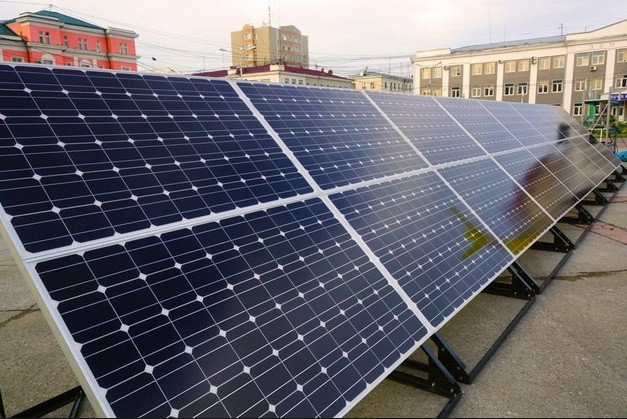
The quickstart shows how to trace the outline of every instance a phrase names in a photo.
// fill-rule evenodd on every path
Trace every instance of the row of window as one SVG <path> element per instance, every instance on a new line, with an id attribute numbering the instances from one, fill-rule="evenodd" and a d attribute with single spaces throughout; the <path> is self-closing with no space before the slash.
<path id="1" fill-rule="evenodd" d="M 384 82 L 383 90 L 398 91 L 412 91 L 412 84 L 406 83 L 389 82 Z M 361 82 L 361 89 L 376 89 L 376 82 L 371 82 L 368 84 L 365 82 Z"/>
<path id="2" fill-rule="evenodd" d="M 288 34 L 282 34 L 282 40 L 285 41 L 296 42 L 296 43 L 300 42 L 300 37 L 296 35 Z"/>
<path id="3" fill-rule="evenodd" d="M 90 49 L 89 48 L 88 39 L 86 38 L 79 37 L 77 41 L 77 49 L 86 51 Z M 51 43 L 50 38 L 50 32 L 39 31 L 39 43 L 49 44 Z M 129 53 L 128 45 L 123 42 L 119 44 L 119 53 L 124 55 L 128 55 Z M 102 45 L 100 40 L 96 40 L 94 49 L 97 53 L 102 51 Z M 64 34 L 63 39 L 63 44 L 66 48 L 70 48 L 68 36 Z"/>
<path id="4" fill-rule="evenodd" d="M 284 78 L 284 84 L 290 84 L 290 82 L 294 85 L 298 84 L 299 85 L 303 85 L 304 83 L 302 79 L 296 79 L 292 78 L 292 79 L 288 78 Z M 320 82 L 319 86 L 324 87 L 343 88 L 345 88 L 345 86 L 338 84 L 339 85 L 327 84 L 325 85 L 321 83 Z M 314 86 L 318 86 L 318 84 L 315 83 L 311 85 Z M 310 86 L 310 83 L 306 83 L 306 85 Z M 268 82 L 271 80 L 265 80 Z"/>

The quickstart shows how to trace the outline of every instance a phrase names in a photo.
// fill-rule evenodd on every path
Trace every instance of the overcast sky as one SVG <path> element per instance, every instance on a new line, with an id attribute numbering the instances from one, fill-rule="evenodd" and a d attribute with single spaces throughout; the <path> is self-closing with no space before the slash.
<path id="1" fill-rule="evenodd" d="M 318 66 L 342 75 L 353 74 L 367 66 L 371 70 L 410 75 L 409 56 L 419 50 L 462 46 L 508 40 L 560 35 L 560 24 L 565 34 L 595 29 L 627 18 L 627 0 L 446 0 L 259 0 L 54 0 L 52 10 L 72 15 L 102 26 L 112 26 L 135 30 L 141 36 L 136 40 L 141 68 L 168 67 L 185 72 L 225 68 L 230 65 L 230 54 L 219 52 L 220 48 L 230 49 L 230 32 L 241 29 L 246 22 L 258 26 L 269 20 L 268 6 L 271 11 L 272 26 L 293 24 L 309 37 L 310 67 Z M 47 3 L 0 0 L 0 19 L 12 18 L 23 12 L 49 8 Z"/>

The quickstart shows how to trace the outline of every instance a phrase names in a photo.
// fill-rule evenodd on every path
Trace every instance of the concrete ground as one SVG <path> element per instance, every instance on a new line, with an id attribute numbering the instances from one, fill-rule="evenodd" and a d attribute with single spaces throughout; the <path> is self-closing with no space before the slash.
<path id="1" fill-rule="evenodd" d="M 556 278 L 538 298 L 529 311 L 471 385 L 462 385 L 463 397 L 450 415 L 454 417 L 530 417 L 627 417 L 627 243 L 627 186 L 608 207 Z M 77 381 L 4 244 L 0 244 L 0 385 L 6 413 L 10 416 L 77 385 Z M 440 331 L 465 362 L 471 368 L 523 305 L 524 301 L 481 293 Z M 446 402 L 445 398 L 390 380 L 385 380 L 348 413 L 347 417 L 414 417 L 435 416 Z M 539 280 L 546 277 L 562 255 L 531 250 L 520 258 L 520 264 Z M 582 233 L 583 227 L 558 224 L 573 241 Z M 87 401 L 80 410 L 80 416 L 91 417 L 96 414 Z M 65 415 L 69 407 L 54 414 Z M 591 212 L 598 212 L 598 207 L 589 207 Z"/>

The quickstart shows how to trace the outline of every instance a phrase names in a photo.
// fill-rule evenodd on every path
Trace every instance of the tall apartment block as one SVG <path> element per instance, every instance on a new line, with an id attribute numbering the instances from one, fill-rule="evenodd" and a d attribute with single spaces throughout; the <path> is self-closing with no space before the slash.
<path id="1" fill-rule="evenodd" d="M 231 47 L 232 67 L 250 67 L 271 64 L 283 64 L 298 67 L 309 67 L 308 37 L 302 34 L 300 30 L 293 25 L 281 26 L 277 28 L 265 25 L 258 27 L 246 24 L 242 30 L 231 32 Z"/>
<path id="2" fill-rule="evenodd" d="M 546 104 L 561 106 L 574 116 L 582 115 L 585 101 L 607 98 L 627 90 L 627 19 L 592 31 L 557 36 L 469 46 L 453 49 L 442 49 L 417 52 L 412 58 L 414 78 L 414 93 L 420 94 Z M 625 117 L 625 101 L 621 106 L 615 106 L 612 112 L 622 121 Z"/>
<path id="3" fill-rule="evenodd" d="M 62 65 L 86 67 L 96 67 L 130 71 L 137 71 L 137 61 L 140 57 L 136 55 L 135 40 L 139 35 L 133 31 L 111 27 L 105 28 L 93 24 L 61 13 L 45 10 L 21 13 L 18 17 L 0 23 L 0 54 L 3 61 L 37 63 L 51 65 Z"/>

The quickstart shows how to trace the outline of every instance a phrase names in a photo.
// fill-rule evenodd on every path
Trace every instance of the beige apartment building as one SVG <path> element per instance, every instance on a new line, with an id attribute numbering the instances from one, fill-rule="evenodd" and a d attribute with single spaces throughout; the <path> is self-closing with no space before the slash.
<path id="1" fill-rule="evenodd" d="M 627 19 L 592 31 L 548 37 L 470 46 L 454 49 L 442 49 L 417 52 L 412 58 L 414 74 L 414 93 L 420 94 L 558 105 L 574 116 L 586 115 L 584 105 L 587 100 L 607 100 L 610 95 L 627 91 Z M 625 117 L 625 101 L 622 101 L 610 111 L 622 121 Z"/>
<path id="2" fill-rule="evenodd" d="M 351 76 L 355 81 L 355 89 L 362 90 L 376 90 L 383 91 L 406 92 L 413 92 L 413 84 L 412 79 L 392 75 L 369 71 L 363 71 L 357 76 Z"/>
<path id="3" fill-rule="evenodd" d="M 309 63 L 308 36 L 302 34 L 300 30 L 293 25 L 281 26 L 277 28 L 266 25 L 259 27 L 247 24 L 242 30 L 231 32 L 231 47 L 232 67 L 249 67 L 280 63 L 292 66 L 301 66 L 307 68 Z"/>

